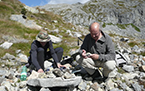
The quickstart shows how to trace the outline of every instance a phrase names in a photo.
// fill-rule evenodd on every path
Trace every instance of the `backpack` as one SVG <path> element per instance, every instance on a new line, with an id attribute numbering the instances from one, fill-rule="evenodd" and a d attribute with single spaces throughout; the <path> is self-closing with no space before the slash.
<path id="1" fill-rule="evenodd" d="M 116 58 L 115 59 L 117 66 L 123 66 L 123 64 L 127 64 L 127 58 L 124 56 L 126 55 L 124 55 L 120 52 L 116 50 L 115 52 L 116 54 Z"/>

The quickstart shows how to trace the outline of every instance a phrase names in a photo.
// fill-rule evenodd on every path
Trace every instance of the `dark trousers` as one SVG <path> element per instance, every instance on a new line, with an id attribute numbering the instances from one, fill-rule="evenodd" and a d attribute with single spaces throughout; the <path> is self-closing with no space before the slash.
<path id="1" fill-rule="evenodd" d="M 44 53 L 44 49 L 42 48 L 38 48 L 37 53 L 37 60 L 42 69 L 44 70 L 44 61 L 48 59 L 52 58 L 50 51 L 48 51 L 45 55 Z M 55 48 L 54 50 L 58 58 L 59 63 L 60 62 L 62 58 L 63 54 L 63 48 L 59 47 L 60 48 Z M 56 67 L 57 67 L 56 63 L 54 62 L 53 66 Z"/>

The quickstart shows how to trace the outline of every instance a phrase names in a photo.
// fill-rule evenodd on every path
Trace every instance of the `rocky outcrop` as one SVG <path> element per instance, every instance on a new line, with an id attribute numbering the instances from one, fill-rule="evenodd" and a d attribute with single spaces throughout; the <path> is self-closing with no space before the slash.
<path id="1" fill-rule="evenodd" d="M 38 30 L 42 29 L 42 27 L 36 24 L 37 23 L 33 20 L 28 20 L 24 18 L 23 19 L 23 15 L 11 15 L 10 19 L 18 22 L 23 24 L 25 26 L 29 28 L 37 29 Z"/>
<path id="2" fill-rule="evenodd" d="M 45 12 L 39 10 L 33 7 L 25 6 L 24 7 L 24 8 L 33 13 L 39 13 L 44 14 Z"/>
<path id="3" fill-rule="evenodd" d="M 64 20 L 73 24 L 76 25 L 88 26 L 91 22 L 96 21 L 100 22 L 102 25 L 104 24 L 108 25 L 106 28 L 111 30 L 115 32 L 117 32 L 117 34 L 122 33 L 124 33 L 124 31 L 119 27 L 115 25 L 118 24 L 125 24 L 126 28 L 125 31 L 132 32 L 132 28 L 129 26 L 127 26 L 127 24 L 131 24 L 136 26 L 136 28 L 139 28 L 139 31 L 135 30 L 137 29 L 133 29 L 133 30 L 137 31 L 132 33 L 135 33 L 140 36 L 137 38 L 145 38 L 144 34 L 143 36 L 144 32 L 145 26 L 144 28 L 145 22 L 145 1 L 143 0 L 137 0 L 139 1 L 133 0 L 95 0 L 90 0 L 90 1 L 84 4 L 74 4 L 70 5 L 68 4 L 62 4 L 50 5 L 50 4 L 42 6 L 39 6 L 39 8 L 44 9 L 48 11 L 54 12 L 54 13 L 62 16 Z M 119 28 L 114 30 L 112 30 L 116 27 Z M 113 25 L 110 28 L 109 25 Z M 126 33 L 129 35 L 131 34 L 130 33 Z M 132 35 L 131 36 L 135 37 L 136 36 Z M 119 31 L 116 31 L 117 30 Z"/>
<path id="4" fill-rule="evenodd" d="M 139 1 L 133 0 L 98 0 L 92 0 L 84 4 L 73 4 L 71 5 L 67 4 L 49 5 L 50 4 L 39 7 L 42 8 L 46 10 L 51 11 L 55 13 L 63 16 L 64 20 L 65 20 L 74 24 L 84 25 L 88 25 L 91 21 L 101 21 L 107 23 L 111 23 L 115 24 L 119 23 L 124 24 L 132 23 L 138 26 L 144 26 L 145 22 L 145 4 L 144 0 L 137 0 Z"/>

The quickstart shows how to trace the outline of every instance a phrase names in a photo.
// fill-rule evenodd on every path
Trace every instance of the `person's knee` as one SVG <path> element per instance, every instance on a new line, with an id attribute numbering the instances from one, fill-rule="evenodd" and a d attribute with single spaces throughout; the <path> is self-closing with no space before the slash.
<path id="1" fill-rule="evenodd" d="M 79 55 L 77 55 L 76 58 L 76 62 L 80 65 L 82 66 L 83 62 L 83 58 Z"/>
<path id="2" fill-rule="evenodd" d="M 106 69 L 110 70 L 114 70 L 116 66 L 116 65 L 115 61 L 107 61 L 104 66 Z"/>
<path id="3" fill-rule="evenodd" d="M 59 52 L 63 53 L 63 48 L 59 47 L 55 49 L 55 52 L 58 52 L 61 53 Z"/>
<path id="4" fill-rule="evenodd" d="M 40 47 L 40 48 L 37 49 L 37 52 L 44 52 L 44 49 Z"/>
<path id="5" fill-rule="evenodd" d="M 76 59 L 77 63 L 79 61 L 80 57 L 80 55 L 77 55 L 75 59 Z"/>
<path id="6" fill-rule="evenodd" d="M 63 52 L 63 48 L 59 47 L 61 48 L 59 48 L 60 52 Z"/>

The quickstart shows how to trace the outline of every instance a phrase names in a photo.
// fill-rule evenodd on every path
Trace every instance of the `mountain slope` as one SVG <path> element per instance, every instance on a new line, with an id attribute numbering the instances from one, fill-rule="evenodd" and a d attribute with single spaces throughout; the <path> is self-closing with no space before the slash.
<path id="1" fill-rule="evenodd" d="M 0 33 L 0 39 L 1 37 L 0 44 L 1 44 L 6 41 L 12 42 L 12 40 L 23 39 L 25 39 L 29 41 L 28 43 L 14 43 L 10 49 L 4 49 L 0 47 L 1 52 L 0 57 L 4 55 L 4 54 L 8 52 L 12 54 L 15 54 L 15 51 L 19 49 L 21 49 L 24 53 L 25 54 L 29 55 L 29 49 L 30 51 L 31 42 L 36 38 L 34 37 L 38 34 L 39 30 L 30 28 L 28 28 L 21 23 L 20 23 L 16 21 L 10 20 L 11 15 L 21 15 L 22 10 L 24 9 L 25 5 L 23 4 L 18 0 L 2 0 L 0 3 Z M 70 46 L 66 47 L 65 43 L 66 41 L 69 43 L 77 40 L 77 38 L 73 38 L 65 34 L 67 33 L 64 33 L 68 30 L 73 31 L 71 30 L 76 31 L 76 28 L 72 29 L 74 27 L 76 27 L 70 23 L 65 22 L 62 18 L 62 17 L 51 12 L 45 11 L 46 10 L 41 10 L 38 7 L 37 10 L 39 11 L 43 11 L 43 13 L 40 12 L 36 13 L 32 13 L 31 11 L 27 10 L 26 10 L 27 12 L 25 16 L 26 17 L 26 21 L 32 20 L 37 23 L 37 24 L 43 28 L 46 28 L 50 34 L 57 36 L 63 36 L 62 39 L 63 39 L 62 43 L 56 44 L 54 44 L 54 47 L 60 46 L 64 48 L 65 52 L 64 55 L 67 55 L 69 51 L 67 51 L 65 50 L 71 49 Z M 52 31 L 55 30 L 59 30 L 59 33 L 55 32 Z M 57 23 L 53 22 L 56 21 Z M 7 37 L 8 36 L 10 37 Z"/>
<path id="2" fill-rule="evenodd" d="M 117 33 L 115 34 L 119 34 L 120 33 L 115 31 L 117 30 L 113 30 L 113 29 L 117 27 L 112 27 L 115 26 L 117 26 L 119 30 L 126 29 L 124 30 L 129 30 L 128 32 L 136 31 L 131 34 L 125 34 L 125 36 L 127 36 L 129 35 L 133 37 L 143 38 L 144 40 L 145 36 L 144 37 L 145 30 L 144 32 L 145 28 L 145 1 L 143 0 L 104 0 L 92 0 L 84 4 L 80 4 L 80 3 L 70 5 L 68 4 L 61 4 L 53 5 L 47 4 L 49 5 L 40 6 L 39 8 L 49 11 L 53 12 L 62 16 L 64 20 L 73 24 L 88 26 L 91 22 L 96 21 L 100 22 L 104 28 L 105 27 L 110 28 L 105 25 L 112 25 L 111 29 L 109 30 L 112 30 Z M 125 31 L 123 30 L 122 32 L 121 30 L 121 34 Z M 135 36 L 135 34 L 139 35 L 140 36 Z"/>
<path id="3" fill-rule="evenodd" d="M 67 4 L 49 5 L 50 4 L 39 7 L 49 11 L 53 11 L 55 13 L 63 16 L 64 20 L 65 20 L 72 23 L 72 22 L 75 24 L 88 25 L 90 20 L 105 22 L 105 23 L 109 23 L 118 24 L 116 23 L 125 24 L 132 23 L 138 26 L 144 26 L 145 22 L 144 20 L 145 18 L 145 1 L 143 0 L 108 0 L 92 0 L 84 4 L 73 4 L 71 5 Z M 89 22 L 87 24 L 83 23 L 85 22 Z M 82 19 L 84 20 L 80 21 L 82 17 Z M 140 20 L 136 21 L 138 20 L 136 19 L 142 19 Z"/>

